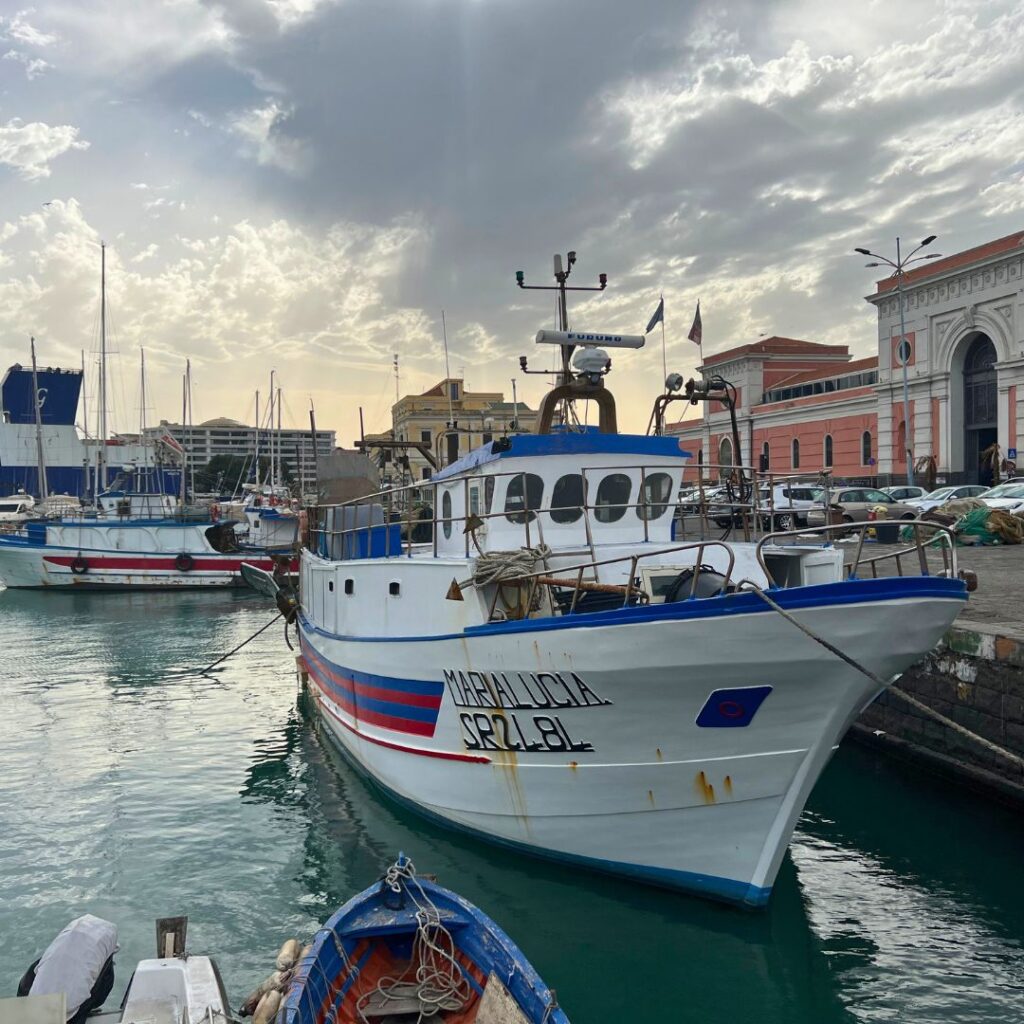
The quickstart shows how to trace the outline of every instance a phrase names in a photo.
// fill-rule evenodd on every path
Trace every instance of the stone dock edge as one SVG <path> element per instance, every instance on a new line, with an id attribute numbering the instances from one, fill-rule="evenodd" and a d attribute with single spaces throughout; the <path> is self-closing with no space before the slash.
<path id="1" fill-rule="evenodd" d="M 1024 642 L 983 624 L 958 624 L 950 629 L 936 649 L 906 672 L 895 684 L 927 706 L 1019 758 L 1024 756 Z M 849 732 L 851 737 L 984 795 L 1024 810 L 1024 767 L 923 713 L 898 695 L 887 690 L 863 711 Z"/>

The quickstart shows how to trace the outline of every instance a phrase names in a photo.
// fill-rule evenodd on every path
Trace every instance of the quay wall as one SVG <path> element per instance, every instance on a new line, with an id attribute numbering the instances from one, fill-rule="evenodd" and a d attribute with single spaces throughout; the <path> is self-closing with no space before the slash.
<path id="1" fill-rule="evenodd" d="M 1024 642 L 963 623 L 953 626 L 938 647 L 904 674 L 896 685 L 935 711 L 1019 758 L 1024 758 Z M 886 690 L 864 711 L 851 730 L 852 737 L 996 798 L 1024 808 L 1024 767 L 926 714 L 895 693 Z"/>

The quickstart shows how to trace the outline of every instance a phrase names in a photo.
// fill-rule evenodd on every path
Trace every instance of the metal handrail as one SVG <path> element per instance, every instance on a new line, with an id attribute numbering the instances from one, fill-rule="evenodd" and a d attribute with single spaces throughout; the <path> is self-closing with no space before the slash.
<path id="1" fill-rule="evenodd" d="M 769 533 L 758 542 L 755 553 L 760 566 L 769 580 L 775 581 L 765 562 L 763 548 L 768 544 L 782 538 L 841 534 L 847 536 L 858 533 L 858 543 L 852 562 L 843 564 L 847 579 L 858 579 L 857 570 L 863 565 L 872 567 L 872 575 L 877 579 L 877 565 L 888 560 L 895 560 L 899 575 L 903 575 L 902 558 L 914 553 L 918 557 L 922 576 L 931 575 L 927 562 L 927 549 L 938 535 L 944 537 L 944 543 L 939 546 L 942 552 L 944 573 L 955 578 L 959 573 L 956 546 L 956 535 L 951 528 L 931 521 L 915 519 L 898 521 L 901 525 L 912 528 L 914 532 L 914 545 L 863 560 L 862 556 L 864 541 L 868 530 L 876 526 L 878 522 L 848 523 Z M 932 531 L 928 541 L 922 544 L 922 527 Z M 789 546 L 776 544 L 777 548 Z"/>
<path id="2" fill-rule="evenodd" d="M 538 585 L 550 587 L 564 585 L 543 580 L 554 571 L 561 573 L 577 573 L 569 613 L 575 612 L 580 594 L 583 590 L 583 575 L 586 570 L 627 561 L 630 565 L 627 582 L 623 587 L 623 607 L 627 607 L 634 591 L 634 581 L 638 564 L 645 559 L 690 550 L 697 550 L 690 587 L 690 598 L 694 598 L 700 576 L 704 551 L 711 546 L 725 549 L 728 561 L 724 577 L 723 589 L 730 584 L 735 563 L 735 554 L 730 545 L 723 541 L 709 540 L 671 546 L 641 553 L 585 562 L 553 569 L 548 568 L 494 581 L 495 592 L 492 598 L 488 618 L 493 619 L 498 597 L 502 586 L 509 585 L 519 586 L 534 580 L 529 592 L 526 607 L 532 606 L 534 594 Z M 460 588 L 478 585 L 471 579 L 459 584 Z"/>

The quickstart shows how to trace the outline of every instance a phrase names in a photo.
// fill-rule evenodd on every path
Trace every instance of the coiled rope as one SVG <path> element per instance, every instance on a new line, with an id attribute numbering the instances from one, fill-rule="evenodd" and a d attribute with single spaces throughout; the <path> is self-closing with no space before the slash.
<path id="1" fill-rule="evenodd" d="M 451 935 L 441 922 L 439 911 L 427 895 L 416 877 L 414 864 L 407 859 L 390 866 L 385 877 L 385 883 L 395 894 L 407 894 L 416 908 L 417 932 L 413 942 L 410 967 L 398 977 L 384 976 L 375 987 L 358 999 L 356 1009 L 363 1024 L 369 1024 L 365 1009 L 371 998 L 379 993 L 386 1002 L 414 995 L 419 1004 L 418 1024 L 435 1017 L 442 1012 L 458 1012 L 466 1008 L 473 996 L 472 988 L 455 956 L 455 944 Z"/>
<path id="2" fill-rule="evenodd" d="M 518 579 L 534 571 L 535 565 L 539 560 L 544 568 L 551 555 L 551 548 L 543 543 L 535 547 L 526 547 L 516 550 L 484 552 L 475 560 L 473 571 L 473 583 L 478 586 Z"/>

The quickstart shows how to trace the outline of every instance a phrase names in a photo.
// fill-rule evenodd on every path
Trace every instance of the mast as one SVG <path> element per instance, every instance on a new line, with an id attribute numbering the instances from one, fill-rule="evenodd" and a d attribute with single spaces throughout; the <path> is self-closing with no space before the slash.
<path id="1" fill-rule="evenodd" d="M 45 501 L 48 496 L 48 492 L 42 433 L 42 427 L 41 406 L 34 337 L 30 338 L 31 349 L 34 405 L 36 428 L 38 486 L 41 501 Z"/>
<path id="2" fill-rule="evenodd" d="M 145 440 L 144 435 L 146 407 L 146 392 L 145 361 L 144 348 L 140 348 L 140 404 L 139 427 L 139 443 L 143 453 L 143 466 L 148 468 L 148 460 L 145 454 Z"/>
<path id="3" fill-rule="evenodd" d="M 185 427 L 187 412 L 187 377 L 183 376 L 182 389 L 182 438 L 181 471 L 180 502 L 183 509 L 186 502 L 187 451 L 184 443 L 185 439 Z"/>
<path id="4" fill-rule="evenodd" d="M 106 354 L 106 298 L 105 283 L 106 277 L 105 242 L 101 242 L 101 332 L 99 409 L 99 449 L 97 467 L 97 493 L 101 488 L 105 489 L 107 484 L 106 455 L 107 425 L 107 377 Z"/>
<path id="5" fill-rule="evenodd" d="M 276 477 L 274 435 L 273 431 L 274 423 L 274 406 L 275 398 L 274 381 L 275 371 L 271 370 L 270 383 L 268 417 L 268 432 L 270 464 L 269 477 L 269 482 L 272 490 Z"/>
<path id="6" fill-rule="evenodd" d="M 84 349 L 81 349 L 81 395 L 83 414 L 84 431 L 86 439 L 89 437 L 89 427 L 87 403 L 87 394 L 85 384 L 85 354 Z M 84 446 L 85 455 L 83 461 L 83 497 L 88 494 L 89 488 L 89 463 L 88 446 Z"/>
<path id="7" fill-rule="evenodd" d="M 188 434 L 190 443 L 189 448 L 191 449 L 195 443 L 193 428 L 192 395 L 192 388 L 190 358 L 186 360 L 186 386 L 188 417 Z M 194 467 L 195 461 L 193 456 L 188 461 L 190 484 L 194 501 L 195 497 Z"/>
<path id="8" fill-rule="evenodd" d="M 260 393 L 257 388 L 256 395 L 256 401 L 255 420 L 256 424 L 255 431 L 254 475 L 255 482 L 258 488 L 261 482 L 261 475 L 259 463 L 260 449 Z"/>
<path id="9" fill-rule="evenodd" d="M 280 487 L 281 465 L 282 460 L 281 453 L 281 428 L 282 421 L 281 414 L 282 412 L 281 389 L 279 385 L 277 395 L 277 461 L 278 479 L 274 482 Z"/>

